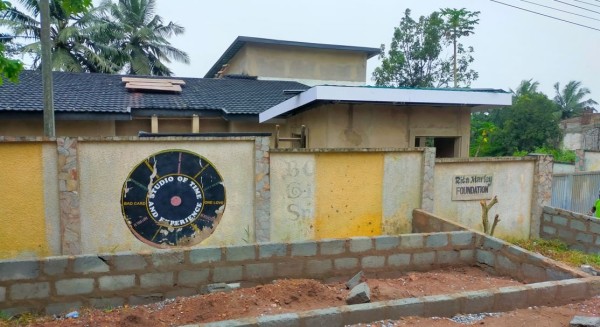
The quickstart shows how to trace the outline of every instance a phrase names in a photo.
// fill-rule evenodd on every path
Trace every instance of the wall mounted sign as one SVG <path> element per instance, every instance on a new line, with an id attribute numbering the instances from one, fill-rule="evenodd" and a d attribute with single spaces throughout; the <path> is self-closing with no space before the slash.
<path id="1" fill-rule="evenodd" d="M 177 246 L 187 246 L 197 244 L 212 234 L 220 220 L 225 208 L 226 198 L 222 177 L 212 163 L 195 153 L 184 150 L 168 150 L 153 154 L 134 167 L 122 187 L 121 206 L 124 218 L 131 232 L 141 241 L 152 246 L 162 248 Z"/>
<path id="2" fill-rule="evenodd" d="M 456 201 L 465 200 L 472 200 L 491 199 L 493 196 L 493 175 L 489 174 L 480 174 L 476 175 L 458 175 L 453 177 L 452 190 L 452 200 Z"/>

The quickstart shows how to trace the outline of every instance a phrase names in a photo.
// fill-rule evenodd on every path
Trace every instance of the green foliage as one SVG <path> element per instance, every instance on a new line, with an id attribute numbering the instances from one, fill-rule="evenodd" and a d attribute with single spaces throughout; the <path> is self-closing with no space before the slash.
<path id="1" fill-rule="evenodd" d="M 62 0 L 62 6 L 64 9 L 68 14 L 72 14 L 81 13 L 89 10 L 92 6 L 92 0 Z"/>
<path id="2" fill-rule="evenodd" d="M 410 16 L 411 12 L 408 8 L 398 27 L 395 27 L 393 37 L 387 55 L 385 45 L 381 45 L 381 66 L 374 69 L 373 78 L 377 85 L 384 86 L 417 87 L 448 87 L 453 80 L 467 86 L 478 77 L 478 73 L 468 67 L 474 60 L 472 56 L 473 47 L 466 48 L 457 42 L 455 48 L 456 70 L 456 77 L 454 77 L 453 66 L 455 60 L 444 58 L 443 54 L 449 43 L 449 38 L 458 38 L 461 31 L 467 34 L 468 27 L 457 26 L 456 30 L 452 28 L 452 24 L 444 20 L 440 12 L 435 11 L 428 16 L 422 16 L 416 21 Z"/>
<path id="3" fill-rule="evenodd" d="M 554 84 L 554 87 L 556 94 L 554 98 L 555 103 L 560 107 L 561 113 L 561 118 L 563 119 L 580 116 L 585 108 L 599 104 L 592 99 L 583 100 L 583 99 L 591 93 L 589 89 L 582 86 L 580 81 L 569 81 L 561 91 L 559 82 Z"/>
<path id="4" fill-rule="evenodd" d="M 471 12 L 464 8 L 458 9 L 445 8 L 441 10 L 441 15 L 445 18 L 444 33 L 445 39 L 453 44 L 453 75 L 454 87 L 457 87 L 460 82 L 458 74 L 459 68 L 459 64 L 464 64 L 457 58 L 457 54 L 461 54 L 462 46 L 458 43 L 458 39 L 464 36 L 468 36 L 474 33 L 474 28 L 479 22 L 478 16 L 480 13 L 479 11 Z"/>
<path id="5" fill-rule="evenodd" d="M 531 153 L 552 155 L 555 162 L 570 163 L 574 163 L 576 159 L 576 153 L 572 150 L 551 148 L 545 147 L 540 147 L 531 152 L 523 150 L 514 152 L 512 156 L 525 156 Z"/>
<path id="6" fill-rule="evenodd" d="M 543 239 L 523 240 L 518 240 L 510 239 L 506 241 L 530 251 L 539 253 L 555 260 L 563 262 L 574 267 L 579 267 L 584 264 L 592 266 L 596 268 L 600 268 L 600 256 L 596 254 L 588 254 L 578 251 L 569 249 L 567 244 L 559 240 L 547 240 Z"/>

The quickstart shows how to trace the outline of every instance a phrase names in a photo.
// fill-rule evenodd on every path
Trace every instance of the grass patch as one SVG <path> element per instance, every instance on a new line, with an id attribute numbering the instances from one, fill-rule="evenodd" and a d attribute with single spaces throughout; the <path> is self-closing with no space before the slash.
<path id="1" fill-rule="evenodd" d="M 530 251 L 539 253 L 547 257 L 564 263 L 571 266 L 579 268 L 582 265 L 589 265 L 597 269 L 600 269 L 600 256 L 595 254 L 588 254 L 575 250 L 570 250 L 567 244 L 559 240 L 531 239 L 533 240 L 509 240 L 506 241 Z"/>
<path id="2" fill-rule="evenodd" d="M 0 311 L 0 326 L 24 326 L 29 325 L 36 321 L 40 317 L 33 313 L 23 313 L 12 316 L 6 313 L 7 312 Z"/>

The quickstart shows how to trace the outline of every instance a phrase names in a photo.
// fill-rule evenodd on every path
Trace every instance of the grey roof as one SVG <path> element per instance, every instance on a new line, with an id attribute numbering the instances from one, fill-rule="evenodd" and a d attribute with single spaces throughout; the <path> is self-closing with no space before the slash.
<path id="1" fill-rule="evenodd" d="M 321 49 L 358 52 L 363 52 L 367 54 L 367 59 L 377 55 L 381 52 L 379 48 L 377 48 L 350 46 L 326 44 L 313 43 L 290 41 L 270 39 L 241 36 L 238 36 L 212 67 L 204 76 L 206 78 L 213 78 L 221 69 L 223 65 L 228 63 L 237 53 L 240 49 L 248 43 L 287 46 Z"/>
<path id="2" fill-rule="evenodd" d="M 100 114 L 129 114 L 133 112 L 137 115 L 159 111 L 165 115 L 176 115 L 181 112 L 196 111 L 209 115 L 233 117 L 244 115 L 256 115 L 294 95 L 284 94 L 284 90 L 304 90 L 310 87 L 300 83 L 288 81 L 266 81 L 243 78 L 204 79 L 200 78 L 177 78 L 186 82 L 181 93 L 140 92 L 127 91 L 121 79 L 123 75 L 84 73 L 53 72 L 54 96 L 55 112 L 60 113 L 83 114 L 87 113 Z M 17 85 L 5 80 L 0 87 L 0 114 L 9 113 L 42 112 L 43 104 L 41 71 L 22 71 Z M 131 76 L 136 77 L 153 78 L 142 76 Z"/>

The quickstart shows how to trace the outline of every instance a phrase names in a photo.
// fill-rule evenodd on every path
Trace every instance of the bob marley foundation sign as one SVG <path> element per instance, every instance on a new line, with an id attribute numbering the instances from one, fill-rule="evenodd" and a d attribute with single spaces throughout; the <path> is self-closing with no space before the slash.
<path id="1" fill-rule="evenodd" d="M 131 232 L 141 241 L 152 246 L 162 248 L 197 244 L 212 234 L 220 220 L 225 209 L 226 197 L 222 178 L 212 163 L 195 153 L 184 150 L 168 150 L 153 154 L 134 167 L 127 178 L 122 188 L 121 205 L 124 218 Z"/>

